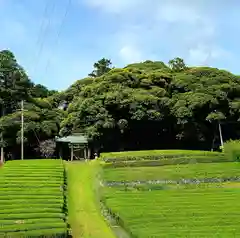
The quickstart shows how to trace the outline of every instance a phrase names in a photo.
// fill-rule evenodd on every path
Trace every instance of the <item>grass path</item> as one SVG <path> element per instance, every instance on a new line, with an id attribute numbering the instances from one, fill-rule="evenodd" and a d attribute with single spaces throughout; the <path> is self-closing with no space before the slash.
<path id="1" fill-rule="evenodd" d="M 105 221 L 101 214 L 96 195 L 96 178 L 98 171 L 98 161 L 92 161 L 87 163 L 81 162 L 76 162 L 66 163 L 67 174 L 68 182 L 68 196 L 69 218 L 69 222 L 71 226 L 72 230 L 72 234 L 74 238 L 113 238 L 115 237 L 111 229 Z"/>

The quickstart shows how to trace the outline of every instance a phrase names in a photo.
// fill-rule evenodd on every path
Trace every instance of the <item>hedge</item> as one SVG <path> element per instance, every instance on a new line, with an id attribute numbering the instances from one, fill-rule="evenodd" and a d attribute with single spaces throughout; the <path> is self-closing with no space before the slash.
<path id="1" fill-rule="evenodd" d="M 231 159 L 234 161 L 236 161 L 240 162 L 240 140 L 231 140 L 229 141 L 228 141 L 224 143 L 224 147 L 223 147 L 226 158 Z"/>
<path id="2" fill-rule="evenodd" d="M 0 214 L 9 214 L 7 215 L 14 214 L 18 214 L 23 213 L 21 214 L 37 213 L 41 213 L 41 212 L 45 213 L 49 213 L 53 214 L 54 213 L 58 213 L 58 214 L 62 212 L 62 208 L 45 208 L 47 207 L 43 208 L 43 207 L 38 208 L 34 207 L 36 208 L 31 208 L 30 210 L 30 206 L 26 212 L 26 208 L 20 208 L 22 207 L 10 209 L 4 209 L 4 207 L 1 207 Z"/>
<path id="3" fill-rule="evenodd" d="M 103 164 L 104 167 L 139 167 L 144 166 L 142 167 L 149 166 L 160 166 L 169 165 L 184 164 L 193 163 L 191 164 L 198 163 L 207 163 L 226 162 L 232 162 L 232 160 L 228 160 L 228 159 L 224 157 L 220 157 L 214 156 L 216 157 L 208 156 L 196 156 L 192 157 L 177 157 L 167 158 L 148 160 L 137 160 L 121 161 L 116 160 L 113 162 L 108 162 Z"/>
<path id="4" fill-rule="evenodd" d="M 41 235 L 39 234 L 39 230 L 35 230 L 22 232 L 17 232 L 1 233 L 0 231 L 0 237 L 3 236 L 3 237 L 12 238 L 66 238 L 68 237 L 68 233 L 66 229 L 64 228 L 57 228 L 53 229 L 45 229 L 41 230 Z"/>
<path id="5" fill-rule="evenodd" d="M 40 208 L 42 209 L 57 208 L 55 209 L 59 208 L 59 209 L 63 207 L 62 203 L 48 203 L 46 206 L 46 203 L 34 203 L 30 201 L 28 203 L 28 207 L 29 209 Z M 22 207 L 22 204 L 20 203 L 14 203 L 2 204 L 1 202 L 1 207 L 0 214 L 2 210 L 11 209 L 17 209 Z"/>
<path id="6" fill-rule="evenodd" d="M 60 228 L 67 228 L 66 224 L 62 221 L 62 222 L 53 223 L 49 223 L 31 224 L 20 224 L 22 223 L 17 224 L 5 225 L 4 227 L 0 227 L 0 232 L 8 232 L 25 231 L 33 230 L 50 229 L 48 228 L 55 230 L 53 229 Z M 42 231 L 38 232 L 41 233 L 41 232 Z"/>
<path id="7" fill-rule="evenodd" d="M 15 219 L 17 220 L 30 219 L 39 218 L 37 219 L 44 218 L 56 218 L 65 219 L 65 214 L 61 213 L 46 213 L 41 212 L 37 213 L 24 213 L 8 214 L 0 214 L 0 220 L 2 219 L 11 220 Z"/>
<path id="8" fill-rule="evenodd" d="M 23 161 L 8 161 L 0 171 L 0 202 L 1 206 L 0 215 L 0 237 L 40 237 L 44 234 L 42 237 L 67 237 L 66 210 L 65 183 L 64 166 L 60 160 L 27 160 Z"/>
<path id="9" fill-rule="evenodd" d="M 178 158 L 193 158 L 198 157 L 205 158 L 203 157 L 210 158 L 219 158 L 224 159 L 224 154 L 220 152 L 201 151 L 183 150 L 150 150 L 148 151 L 140 151 L 120 152 L 106 153 L 102 153 L 100 159 L 106 162 L 113 162 L 126 161 L 147 160 L 154 160 Z"/>

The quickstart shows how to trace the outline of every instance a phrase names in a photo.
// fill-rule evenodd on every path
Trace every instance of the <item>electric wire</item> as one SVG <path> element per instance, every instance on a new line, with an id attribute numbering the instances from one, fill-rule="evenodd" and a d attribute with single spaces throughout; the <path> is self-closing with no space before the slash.
<path id="1" fill-rule="evenodd" d="M 54 47 L 52 51 L 52 56 L 54 53 L 54 49 L 56 49 L 56 48 L 58 45 L 60 37 L 61 34 L 66 20 L 69 12 L 72 1 L 73 0 L 67 0 L 66 11 L 65 9 L 64 15 L 63 17 L 58 31 L 57 34 L 55 42 Z M 47 72 L 50 64 L 51 64 L 51 57 L 49 57 L 49 58 L 46 65 L 44 73 L 44 77 Z"/>
<path id="2" fill-rule="evenodd" d="M 49 26 L 51 25 L 51 16 L 55 9 L 56 3 L 54 0 L 51 6 L 50 3 L 52 2 L 48 0 L 45 6 L 43 17 L 40 28 L 39 34 L 37 38 L 36 48 L 38 48 L 37 55 L 36 53 L 36 58 L 33 70 L 32 75 L 34 75 L 37 69 L 38 64 L 43 50 L 45 41 Z M 46 20 L 46 25 L 45 23 Z M 44 27 L 45 24 L 45 29 Z M 38 47 L 39 44 L 39 49 Z"/>

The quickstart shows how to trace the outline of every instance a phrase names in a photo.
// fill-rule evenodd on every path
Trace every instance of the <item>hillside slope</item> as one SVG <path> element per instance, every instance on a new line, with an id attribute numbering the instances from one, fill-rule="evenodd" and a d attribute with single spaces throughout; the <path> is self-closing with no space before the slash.
<path id="1" fill-rule="evenodd" d="M 207 67 L 195 67 L 173 70 L 161 62 L 146 61 L 142 63 L 128 65 L 123 69 L 115 68 L 100 77 L 81 79 L 74 84 L 63 94 L 69 101 L 68 116 L 61 124 L 61 134 L 68 134 L 74 131 L 84 131 L 94 140 L 95 146 L 109 151 L 125 149 L 130 150 L 160 148 L 211 149 L 212 145 L 219 146 L 220 142 L 218 135 L 217 121 L 226 122 L 223 126 L 224 139 L 238 137 L 239 133 L 235 124 L 228 124 L 232 121 L 236 123 L 239 118 L 240 102 L 240 78 L 226 71 Z"/>

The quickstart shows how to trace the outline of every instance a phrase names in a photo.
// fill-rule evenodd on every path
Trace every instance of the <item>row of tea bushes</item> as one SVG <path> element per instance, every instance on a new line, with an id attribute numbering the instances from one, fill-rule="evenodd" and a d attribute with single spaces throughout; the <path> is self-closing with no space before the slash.
<path id="1" fill-rule="evenodd" d="M 0 202 L 1 206 L 0 215 L 0 237 L 67 237 L 66 210 L 64 175 L 64 168 L 61 160 L 25 160 L 23 161 L 9 161 L 0 169 Z"/>

